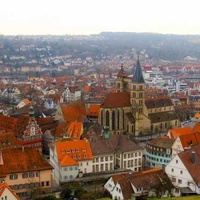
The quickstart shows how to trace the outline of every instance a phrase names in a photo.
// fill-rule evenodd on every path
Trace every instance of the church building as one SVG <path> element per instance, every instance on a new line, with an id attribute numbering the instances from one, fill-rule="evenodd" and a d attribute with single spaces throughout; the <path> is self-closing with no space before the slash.
<path id="1" fill-rule="evenodd" d="M 169 97 L 165 97 L 153 98 L 149 99 L 145 98 L 145 81 L 143 77 L 142 70 L 140 64 L 139 58 L 138 58 L 132 78 L 127 75 L 122 65 L 120 70 L 117 75 L 116 84 L 116 92 L 108 95 L 100 107 L 98 122 L 103 126 L 108 126 L 111 134 L 127 134 L 137 136 L 151 133 L 155 133 L 167 131 L 170 128 L 179 127 L 180 123 L 179 119 L 175 112 L 173 104 Z"/>

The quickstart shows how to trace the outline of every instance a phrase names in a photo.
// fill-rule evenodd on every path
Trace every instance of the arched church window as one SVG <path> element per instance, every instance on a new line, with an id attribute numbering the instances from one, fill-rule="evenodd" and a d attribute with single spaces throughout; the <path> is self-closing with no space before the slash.
<path id="1" fill-rule="evenodd" d="M 109 120 L 110 116 L 109 115 L 109 111 L 106 111 L 106 126 L 109 126 Z"/>

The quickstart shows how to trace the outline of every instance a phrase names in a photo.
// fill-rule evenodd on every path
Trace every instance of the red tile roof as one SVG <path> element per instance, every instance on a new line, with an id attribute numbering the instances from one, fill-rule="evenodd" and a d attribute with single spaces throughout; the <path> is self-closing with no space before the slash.
<path id="1" fill-rule="evenodd" d="M 5 190 L 6 189 L 7 189 L 11 192 L 9 193 L 12 193 L 15 198 L 15 200 L 20 200 L 20 199 L 17 195 L 15 191 L 10 188 L 8 184 L 4 182 L 5 183 L 0 183 L 0 197 L 1 197 Z M 2 198 L 3 200 L 3 197 Z"/>
<path id="2" fill-rule="evenodd" d="M 171 129 L 169 130 L 168 135 L 171 139 L 175 139 L 179 136 L 187 134 L 191 134 L 192 132 L 190 128 L 188 127 L 181 127 L 183 128 L 179 128 Z"/>
<path id="3" fill-rule="evenodd" d="M 120 92 L 116 93 L 111 93 L 106 97 L 101 106 L 101 108 L 108 108 L 125 107 L 129 107 L 131 106 L 130 99 L 130 94 L 127 92 Z"/>
<path id="4" fill-rule="evenodd" d="M 7 117 L 9 116 L 0 115 L 0 131 L 13 131 L 14 129 L 18 119 L 17 118 Z"/>
<path id="5" fill-rule="evenodd" d="M 83 133 L 83 123 L 81 122 L 71 122 L 66 132 L 67 136 L 68 134 L 70 138 L 74 140 L 80 140 L 80 138 Z"/>
<path id="6" fill-rule="evenodd" d="M 36 149 L 32 148 L 25 147 L 24 149 L 22 148 L 14 148 L 2 149 L 2 155 L 4 163 L 3 165 L 0 165 L 0 177 L 5 176 L 7 175 L 5 174 L 20 173 L 22 172 L 44 170 L 52 169 L 52 167 L 40 154 Z"/>
<path id="7" fill-rule="evenodd" d="M 191 148 L 186 152 L 184 151 L 178 154 L 179 157 L 183 163 L 190 174 L 194 180 L 196 184 L 200 184 L 200 169 L 199 171 L 200 165 L 200 145 L 197 145 Z M 193 160 L 194 158 L 194 163 L 193 163 L 192 159 Z"/>
<path id="8" fill-rule="evenodd" d="M 98 117 L 99 113 L 100 107 L 99 105 L 90 105 L 90 107 L 88 109 L 87 116 L 96 117 Z"/>
<path id="9" fill-rule="evenodd" d="M 62 111 L 63 115 L 65 121 L 69 122 L 76 121 L 83 121 L 86 117 L 86 111 L 85 104 L 83 103 L 73 103 L 71 104 L 60 104 L 61 106 Z"/>
<path id="10" fill-rule="evenodd" d="M 61 164 L 67 166 L 72 164 L 72 163 L 76 164 L 76 162 L 81 161 L 88 160 L 92 160 L 92 153 L 89 144 L 86 140 L 83 140 L 73 141 L 66 140 L 64 141 L 55 142 L 55 146 L 57 154 L 59 164 Z M 66 155 L 70 157 L 75 161 L 73 163 L 71 159 L 69 160 L 66 156 Z M 69 163 L 67 162 L 70 161 Z"/>

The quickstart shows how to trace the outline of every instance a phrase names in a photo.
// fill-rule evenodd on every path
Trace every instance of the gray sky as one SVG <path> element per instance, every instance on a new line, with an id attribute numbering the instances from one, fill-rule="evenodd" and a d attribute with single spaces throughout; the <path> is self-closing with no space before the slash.
<path id="1" fill-rule="evenodd" d="M 189 34 L 200 34 L 200 0 L 1 0 L 0 23 L 0 34 L 8 35 L 22 34 L 26 35 L 53 34 L 61 35 L 66 34 L 90 34 L 99 33 L 105 31 L 149 32 L 160 33 Z"/>

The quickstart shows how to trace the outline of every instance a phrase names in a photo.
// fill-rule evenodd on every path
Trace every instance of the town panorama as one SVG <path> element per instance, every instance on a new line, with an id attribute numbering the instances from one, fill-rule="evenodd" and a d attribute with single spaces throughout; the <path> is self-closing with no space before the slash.
<path id="1" fill-rule="evenodd" d="M 200 35 L 173 35 L 142 33 L 104 32 L 96 35 L 42 35 L 34 36 L 14 35 L 10 36 L 0 35 L 0 196 L 1 200 L 50 199 L 77 199 L 81 200 L 102 198 L 122 200 L 156 197 L 170 197 L 200 194 L 200 44 Z"/>

